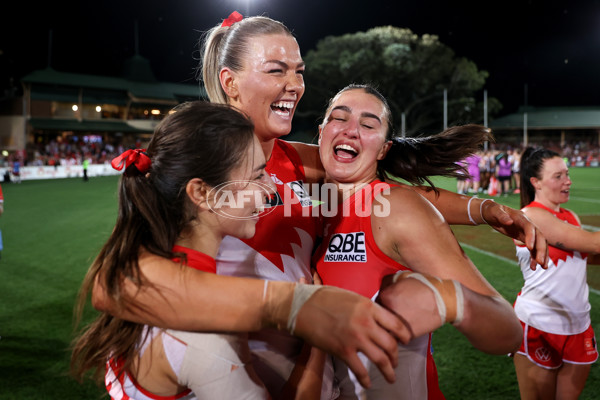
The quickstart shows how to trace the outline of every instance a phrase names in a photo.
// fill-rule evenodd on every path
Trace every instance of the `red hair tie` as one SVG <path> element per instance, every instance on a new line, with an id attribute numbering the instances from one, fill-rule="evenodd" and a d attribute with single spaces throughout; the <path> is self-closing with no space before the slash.
<path id="1" fill-rule="evenodd" d="M 116 170 L 122 170 L 124 166 L 126 170 L 132 163 L 137 168 L 139 172 L 143 174 L 147 172 L 151 165 L 151 160 L 145 152 L 145 149 L 129 149 L 124 152 L 119 156 L 114 158 L 111 162 L 111 166 Z"/>
<path id="2" fill-rule="evenodd" d="M 234 23 L 239 22 L 243 19 L 243 17 L 239 12 L 235 11 L 233 11 L 229 16 L 228 18 L 224 20 L 221 26 L 222 27 L 229 27 L 234 24 Z"/>

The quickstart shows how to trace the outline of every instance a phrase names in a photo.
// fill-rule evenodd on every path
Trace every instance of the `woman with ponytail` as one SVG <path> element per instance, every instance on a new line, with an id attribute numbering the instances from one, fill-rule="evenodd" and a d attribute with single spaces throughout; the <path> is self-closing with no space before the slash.
<path id="1" fill-rule="evenodd" d="M 390 179 L 401 178 L 412 184 L 431 183 L 429 176 L 456 176 L 460 167 L 456 162 L 476 152 L 483 143 L 491 138 L 489 129 L 476 125 L 454 126 L 437 135 L 408 139 L 394 136 L 391 127 L 391 113 L 386 99 L 373 87 L 365 85 L 350 85 L 342 90 L 331 100 L 320 128 L 319 141 L 321 160 L 326 172 L 326 187 L 333 204 L 324 204 L 324 235 L 322 243 L 315 253 L 315 267 L 323 283 L 351 290 L 379 302 L 393 311 L 411 327 L 411 342 L 399 349 L 399 363 L 394 384 L 385 383 L 378 372 L 366 362 L 374 385 L 367 390 L 361 389 L 340 362 L 336 364 L 336 376 L 341 383 L 341 399 L 443 399 L 437 380 L 437 375 L 431 352 L 431 332 L 446 323 L 451 323 L 479 350 L 492 354 L 506 354 L 517 347 L 521 337 L 518 321 L 509 303 L 489 284 L 462 250 L 449 227 L 430 202 L 406 185 L 385 182 Z M 468 212 L 474 223 L 484 222 L 483 216 L 477 207 Z"/>
<path id="2" fill-rule="evenodd" d="M 514 361 L 521 399 L 578 399 L 583 390 L 592 364 L 597 360 L 598 354 L 594 331 L 591 325 L 589 295 L 586 274 L 587 264 L 600 264 L 600 232 L 589 232 L 583 229 L 579 217 L 573 212 L 561 206 L 569 200 L 572 182 L 564 159 L 556 152 L 541 148 L 527 147 L 521 156 L 520 169 L 521 208 L 524 213 L 537 225 L 549 242 L 549 260 L 547 268 L 531 267 L 530 254 L 521 243 L 517 243 L 516 254 L 525 281 L 514 305 L 515 310 L 523 328 L 523 342 L 514 356 Z"/>
<path id="3" fill-rule="evenodd" d="M 214 258 L 223 235 L 232 234 L 251 238 L 261 208 L 272 184 L 264 171 L 264 155 L 253 132 L 252 123 L 230 107 L 196 101 L 181 105 L 159 123 L 146 151 L 141 149 L 129 150 L 112 161 L 113 168 L 124 171 L 120 180 L 118 217 L 112 233 L 90 268 L 83 284 L 77 309 L 79 318 L 93 282 L 100 281 L 114 300 L 120 302 L 128 284 L 144 290 L 152 289 L 137 261 L 155 257 L 171 262 L 183 271 L 195 269 L 214 274 Z M 242 335 L 230 334 L 193 333 L 162 329 L 127 321 L 103 313 L 73 342 L 72 371 L 80 381 L 87 370 L 93 370 L 96 378 L 103 377 L 111 399 L 160 399 L 170 395 L 172 399 L 231 398 L 265 399 L 269 396 L 251 368 L 246 340 Z M 245 191 L 256 199 L 229 207 L 219 206 L 216 188 L 225 181 L 245 182 L 231 188 L 235 194 Z M 217 150 L 228 154 L 226 161 L 216 154 Z M 203 356 L 191 363 L 190 358 L 198 354 Z M 239 218 L 226 218 L 232 214 Z M 223 294 L 229 292 L 224 285 Z"/>
<path id="4" fill-rule="evenodd" d="M 406 341 L 409 333 L 391 313 L 351 292 L 320 286 L 216 275 L 215 255 L 224 236 L 252 237 L 266 198 L 274 193 L 272 180 L 266 175 L 264 154 L 253 132 L 253 125 L 245 116 L 229 106 L 197 101 L 181 105 L 159 123 L 147 149 L 128 150 L 112 162 L 113 168 L 124 171 L 119 183 L 118 215 L 114 229 L 91 266 L 83 282 L 76 311 L 79 319 L 93 284 L 104 288 L 111 302 L 126 315 L 142 312 L 152 314 L 156 308 L 170 309 L 170 315 L 157 316 L 150 321 L 125 320 L 103 312 L 74 339 L 71 363 L 73 375 L 81 381 L 91 369 L 95 378 L 103 379 L 112 399 L 267 399 L 271 396 L 253 370 L 245 332 L 276 326 L 298 335 L 329 352 L 350 358 L 353 354 L 343 353 L 357 341 L 392 349 L 396 347 L 396 338 Z M 321 371 L 310 372 L 293 382 L 295 390 L 283 398 L 316 398 L 321 390 Z M 173 321 L 184 320 L 189 313 L 205 331 L 234 333 L 195 333 Z M 174 308 L 183 298 L 203 305 L 201 309 Z M 158 277 L 172 277 L 176 276 L 177 286 L 164 286 Z"/>
<path id="5" fill-rule="evenodd" d="M 282 140 L 291 131 L 294 112 L 304 93 L 303 74 L 305 67 L 298 44 L 289 29 L 282 23 L 263 16 L 244 18 L 235 11 L 226 19 L 206 32 L 200 41 L 202 57 L 199 74 L 211 102 L 230 104 L 250 117 L 267 161 L 266 170 L 276 184 L 277 193 L 268 206 L 270 212 L 259 220 L 254 238 L 246 239 L 229 236 L 225 237 L 216 256 L 218 274 L 242 277 L 249 277 L 294 283 L 301 280 L 312 281 L 310 260 L 317 238 L 321 234 L 319 221 L 310 210 L 312 206 L 307 200 L 307 185 L 323 183 L 324 173 L 316 145 Z M 518 211 L 496 204 L 442 190 L 430 191 L 423 187 L 413 187 L 436 205 L 450 223 L 469 224 L 485 220 L 498 231 L 524 241 L 538 262 L 545 263 L 545 241 L 533 225 Z M 282 329 L 267 329 L 249 335 L 255 369 L 272 393 L 279 393 L 299 360 L 303 342 Z M 198 321 L 197 313 L 204 305 L 194 299 L 181 299 L 180 304 L 172 303 L 173 308 L 189 310 L 175 318 L 171 308 L 155 306 L 150 314 L 135 306 L 135 302 L 151 301 L 141 294 L 131 299 L 134 304 L 127 309 L 119 308 L 106 296 L 103 288 L 98 285 L 94 287 L 95 306 L 119 316 L 149 323 L 159 318 L 177 327 L 192 330 L 204 330 L 208 326 Z M 389 345 L 392 336 L 376 329 L 378 339 L 374 341 L 369 332 L 364 330 L 350 346 L 346 340 L 346 349 L 339 348 L 362 384 L 368 386 L 370 378 L 356 354 L 359 350 L 377 363 L 387 380 L 393 381 L 393 369 L 396 359 L 396 347 Z M 157 281 L 175 290 L 179 283 L 178 273 L 166 265 Z M 322 398 L 330 398 L 336 394 L 332 382 L 333 368 L 327 363 Z M 411 162 L 427 168 L 421 154 L 414 153 Z M 366 318 L 373 323 L 380 320 L 370 313 Z M 412 146 L 407 142 L 402 144 L 410 155 Z"/>

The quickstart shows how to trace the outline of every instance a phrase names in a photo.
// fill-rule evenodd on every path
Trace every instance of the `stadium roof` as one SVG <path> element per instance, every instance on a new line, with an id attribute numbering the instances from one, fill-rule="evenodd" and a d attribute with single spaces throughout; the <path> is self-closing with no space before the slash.
<path id="1" fill-rule="evenodd" d="M 529 106 L 527 109 L 527 129 L 600 129 L 600 107 L 533 107 Z M 524 109 L 522 106 L 519 112 L 495 119 L 489 123 L 490 127 L 494 129 L 523 129 L 524 123 Z"/>
<path id="2" fill-rule="evenodd" d="M 32 98 L 42 100 L 78 101 L 80 89 L 84 97 L 84 102 L 104 101 L 116 104 L 123 104 L 130 98 L 140 102 L 152 102 L 161 101 L 178 103 L 187 100 L 197 99 L 204 96 L 204 89 L 197 84 L 192 85 L 188 84 L 157 82 L 151 79 L 141 80 L 134 80 L 126 78 L 59 72 L 49 67 L 43 70 L 37 70 L 23 77 L 22 81 L 27 84 L 31 84 L 32 90 Z"/>
<path id="3" fill-rule="evenodd" d="M 148 132 L 148 129 L 141 129 L 131 125 L 124 121 L 85 120 L 81 121 L 70 119 L 38 118 L 31 118 L 29 122 L 34 129 L 57 131 L 79 131 L 102 132 Z"/>

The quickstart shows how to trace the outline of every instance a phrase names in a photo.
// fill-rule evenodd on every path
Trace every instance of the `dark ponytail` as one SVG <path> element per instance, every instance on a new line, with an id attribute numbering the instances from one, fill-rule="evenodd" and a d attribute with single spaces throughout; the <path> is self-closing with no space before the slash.
<path id="1" fill-rule="evenodd" d="M 520 207 L 523 208 L 532 202 L 535 198 L 535 190 L 530 180 L 533 177 L 540 178 L 541 169 L 545 160 L 560 156 L 557 152 L 550 150 L 541 148 L 537 149 L 533 147 L 527 147 L 524 151 L 521 157 L 520 168 L 520 186 L 521 190 L 520 197 Z"/>
<path id="2" fill-rule="evenodd" d="M 392 137 L 392 145 L 387 155 L 378 165 L 378 174 L 380 179 L 391 178 L 401 178 L 412 184 L 422 184 L 426 181 L 434 190 L 438 191 L 428 177 L 433 176 L 459 177 L 468 171 L 458 162 L 479 151 L 484 141 L 494 141 L 490 129 L 480 125 L 469 124 L 449 128 L 440 133 L 429 136 L 413 138 Z"/>
<path id="3" fill-rule="evenodd" d="M 150 167 L 141 172 L 132 164 L 127 167 L 119 182 L 119 202 L 117 219 L 113 231 L 89 269 L 80 290 L 75 312 L 77 325 L 81 319 L 82 311 L 96 279 L 105 289 L 108 295 L 119 307 L 123 307 L 124 277 L 139 287 L 146 283 L 139 269 L 138 258 L 143 248 L 154 254 L 168 258 L 173 257 L 172 248 L 179 234 L 197 215 L 196 207 L 186 194 L 186 185 L 191 179 L 198 178 L 213 187 L 229 179 L 231 171 L 245 161 L 245 156 L 254 139 L 253 124 L 242 114 L 229 106 L 200 101 L 183 103 L 158 124 L 148 147 L 147 154 L 151 161 Z M 138 345 L 144 326 L 114 317 L 104 312 L 73 341 L 70 372 L 80 381 L 88 370 L 94 370 L 94 377 L 99 379 L 103 377 L 107 360 L 111 357 L 121 357 L 125 363 L 121 371 L 129 369 L 139 349 Z"/>

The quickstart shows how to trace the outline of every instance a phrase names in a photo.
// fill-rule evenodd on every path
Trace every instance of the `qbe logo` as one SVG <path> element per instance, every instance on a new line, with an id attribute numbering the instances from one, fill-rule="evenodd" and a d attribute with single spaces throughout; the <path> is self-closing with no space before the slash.
<path id="1" fill-rule="evenodd" d="M 351 232 L 353 233 L 336 234 L 331 237 L 327 249 L 324 259 L 325 262 L 367 262 L 367 258 L 365 242 L 365 232 Z"/>

